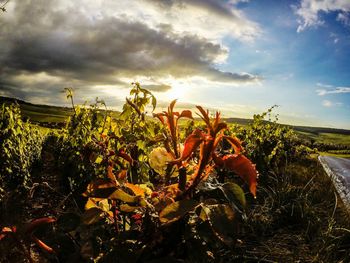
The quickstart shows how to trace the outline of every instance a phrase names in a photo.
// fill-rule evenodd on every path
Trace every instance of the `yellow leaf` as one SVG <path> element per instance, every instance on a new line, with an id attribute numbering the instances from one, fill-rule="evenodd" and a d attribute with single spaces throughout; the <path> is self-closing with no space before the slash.
<path id="1" fill-rule="evenodd" d="M 172 203 L 164 208 L 159 214 L 159 218 L 162 223 L 169 223 L 175 221 L 179 219 L 189 212 L 193 211 L 194 209 L 198 204 L 198 202 L 194 200 L 181 200 L 176 202 Z"/>
<path id="2" fill-rule="evenodd" d="M 118 189 L 112 193 L 108 198 L 109 199 L 115 199 L 120 200 L 127 203 L 132 203 L 137 202 L 141 199 L 140 198 L 139 196 L 133 196 L 127 193 L 120 189 Z"/>
<path id="3" fill-rule="evenodd" d="M 130 212 L 128 213 L 133 212 L 135 211 L 135 210 L 139 208 L 140 207 L 135 206 L 131 206 L 127 204 L 123 204 L 119 206 L 120 210 L 120 211 L 125 212 Z"/>
<path id="4" fill-rule="evenodd" d="M 145 197 L 145 192 L 142 188 L 137 185 L 136 185 L 129 183 L 125 183 L 124 186 L 125 186 L 131 190 L 136 196 L 140 196 Z"/>
<path id="5" fill-rule="evenodd" d="M 94 207 L 93 207 L 84 212 L 82 219 L 83 223 L 89 225 L 97 222 L 101 219 L 101 215 L 104 213 L 100 208 Z"/>
<path id="6" fill-rule="evenodd" d="M 94 207 L 97 207 L 96 203 L 94 202 L 92 198 L 89 198 L 86 204 L 85 205 L 85 210 L 87 210 Z"/>

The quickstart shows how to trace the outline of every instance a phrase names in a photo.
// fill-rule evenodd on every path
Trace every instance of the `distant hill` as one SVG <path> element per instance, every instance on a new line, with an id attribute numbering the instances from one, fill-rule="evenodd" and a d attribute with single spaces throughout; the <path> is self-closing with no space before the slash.
<path id="1" fill-rule="evenodd" d="M 67 119 L 73 112 L 72 108 L 47 105 L 41 105 L 29 103 L 19 99 L 13 98 L 4 97 L 0 96 L 0 104 L 6 103 L 4 104 L 18 103 L 21 109 L 23 117 L 30 118 L 31 122 L 38 123 L 64 123 Z"/>
<path id="2" fill-rule="evenodd" d="M 293 125 L 281 124 L 290 127 L 297 131 L 315 134 L 328 133 L 340 134 L 345 135 L 350 135 L 350 130 L 334 128 L 322 127 L 301 126 L 295 126 Z M 229 123 L 243 125 L 247 125 L 252 122 L 252 119 L 236 118 L 227 118 L 224 120 Z"/>
<path id="3" fill-rule="evenodd" d="M 72 108 L 47 105 L 42 105 L 29 103 L 19 99 L 0 96 L 0 104 L 7 103 L 15 103 L 17 102 L 20 106 L 22 113 L 24 117 L 28 117 L 32 122 L 39 123 L 48 123 L 52 122 L 57 123 L 64 123 L 67 119 L 73 112 Z M 286 125 L 302 133 L 307 133 L 316 135 L 325 133 L 346 135 L 350 135 L 350 130 L 342 129 L 331 128 L 321 127 L 316 127 L 298 126 Z M 247 125 L 252 122 L 252 119 L 238 118 L 225 118 L 224 120 L 229 123 L 241 125 Z"/>

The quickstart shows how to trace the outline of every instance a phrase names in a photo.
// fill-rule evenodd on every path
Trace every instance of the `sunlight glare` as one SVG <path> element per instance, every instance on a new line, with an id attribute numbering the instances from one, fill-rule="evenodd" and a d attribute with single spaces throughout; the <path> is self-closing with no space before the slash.
<path id="1" fill-rule="evenodd" d="M 186 88 L 183 86 L 173 85 L 171 89 L 170 90 L 166 92 L 166 96 L 169 100 L 180 99 L 182 100 L 186 98 Z"/>

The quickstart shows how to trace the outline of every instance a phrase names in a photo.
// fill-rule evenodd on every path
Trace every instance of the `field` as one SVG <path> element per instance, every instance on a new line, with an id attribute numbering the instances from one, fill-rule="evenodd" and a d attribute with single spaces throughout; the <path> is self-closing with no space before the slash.
<path id="1" fill-rule="evenodd" d="M 144 114 L 146 104 L 155 105 L 153 94 L 135 85 L 121 113 L 103 111 L 103 107 L 81 108 L 77 106 L 73 109 L 31 104 L 18 100 L 19 107 L 9 105 L 14 101 L 2 98 L 8 108 L 2 107 L 0 137 L 0 159 L 3 163 L 0 169 L 0 262 L 113 262 L 117 257 L 120 262 L 349 262 L 350 227 L 347 213 L 331 182 L 317 161 L 318 154 L 339 154 L 349 150 L 349 131 L 322 128 L 296 127 L 294 131 L 288 126 L 265 121 L 266 112 L 252 120 L 211 118 L 202 107 L 197 109 L 203 120 L 193 119 L 191 111 L 177 112 L 175 101 L 170 104 L 168 112 L 155 114 L 153 118 Z M 320 152 L 316 147 L 326 148 L 327 152 Z"/>
<path id="2" fill-rule="evenodd" d="M 41 124 L 48 124 L 62 123 L 67 121 L 69 117 L 73 114 L 73 110 L 70 108 L 31 104 L 20 100 L 17 100 L 20 106 L 23 116 L 30 119 L 33 122 L 39 125 L 44 126 Z M 295 130 L 297 135 L 302 139 L 322 144 L 338 144 L 348 146 L 350 146 L 350 130 L 327 128 L 314 127 L 292 126 L 288 126 Z M 222 119 L 230 124 L 238 125 L 244 127 L 251 123 L 252 119 L 232 118 Z M 3 102 L 9 103 L 14 102 L 14 100 L 6 97 L 0 97 L 0 103 Z M 119 113 L 114 111 L 113 116 L 116 117 Z M 186 121 L 181 120 L 180 124 L 185 125 Z M 335 155 L 337 154 L 333 153 L 331 154 Z"/>
<path id="3" fill-rule="evenodd" d="M 325 133 L 304 132 L 296 130 L 300 137 L 311 141 L 312 140 L 318 143 L 333 144 L 340 144 L 350 146 L 350 136 L 349 134 L 337 133 L 337 131 Z"/>

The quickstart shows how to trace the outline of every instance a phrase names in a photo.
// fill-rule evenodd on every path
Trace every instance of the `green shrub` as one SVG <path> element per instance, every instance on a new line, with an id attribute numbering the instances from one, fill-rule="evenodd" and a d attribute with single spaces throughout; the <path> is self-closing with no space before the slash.
<path id="1" fill-rule="evenodd" d="M 272 169 L 274 170 L 283 167 L 289 161 L 296 157 L 297 152 L 295 147 L 298 145 L 295 134 L 291 128 L 277 123 L 279 117 L 271 118 L 271 113 L 275 105 L 266 112 L 254 115 L 253 120 L 248 126 L 239 128 L 236 135 L 244 142 L 243 144 L 245 148 L 247 156 L 256 164 L 260 173 L 264 173 Z"/>
<path id="2" fill-rule="evenodd" d="M 27 122 L 22 121 L 20 109 L 18 105 L 7 105 L 3 104 L 0 109 L 0 164 L 1 162 L 0 171 L 0 188 L 5 188 L 14 189 L 20 185 L 27 186 L 30 179 L 31 168 L 33 163 L 40 158 L 41 150 L 41 143 L 43 138 L 39 130 Z"/>

